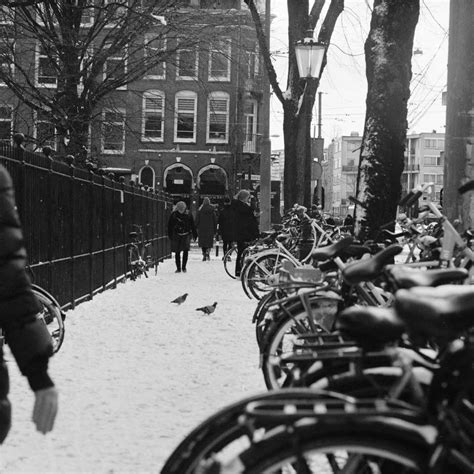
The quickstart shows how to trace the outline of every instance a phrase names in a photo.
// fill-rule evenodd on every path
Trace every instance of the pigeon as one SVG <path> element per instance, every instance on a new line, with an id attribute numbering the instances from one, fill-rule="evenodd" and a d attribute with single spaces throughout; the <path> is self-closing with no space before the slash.
<path id="1" fill-rule="evenodd" d="M 178 297 L 171 301 L 171 303 L 175 303 L 179 305 L 183 303 L 186 299 L 188 295 L 188 293 L 186 293 Z"/>
<path id="2" fill-rule="evenodd" d="M 209 314 L 208 315 L 214 312 L 217 305 L 217 302 L 215 302 L 211 305 L 204 306 L 200 308 L 195 309 L 197 310 L 195 311 L 201 311 L 205 314 Z"/>

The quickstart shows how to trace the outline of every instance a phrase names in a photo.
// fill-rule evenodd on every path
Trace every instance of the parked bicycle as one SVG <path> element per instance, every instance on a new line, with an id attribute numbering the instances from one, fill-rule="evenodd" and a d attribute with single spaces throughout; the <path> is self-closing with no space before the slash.
<path id="1" fill-rule="evenodd" d="M 148 271 L 153 267 L 156 276 L 158 264 L 158 260 L 155 254 L 152 243 L 144 240 L 142 226 L 138 225 L 133 225 L 135 230 L 129 233 L 130 241 L 127 246 L 127 265 L 129 273 L 129 277 L 133 280 L 135 280 L 143 275 L 148 279 Z"/>

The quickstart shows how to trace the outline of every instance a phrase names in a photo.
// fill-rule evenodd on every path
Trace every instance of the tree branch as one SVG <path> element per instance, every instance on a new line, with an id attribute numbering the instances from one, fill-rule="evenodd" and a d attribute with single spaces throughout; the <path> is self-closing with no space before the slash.
<path id="1" fill-rule="evenodd" d="M 271 57 L 269 47 L 260 16 L 256 8 L 254 0 L 244 0 L 248 6 L 252 16 L 256 29 L 257 37 L 259 42 L 259 46 L 261 51 L 270 84 L 275 95 L 279 99 L 282 104 L 284 104 L 285 100 L 282 92 L 280 88 L 275 70 L 271 61 Z"/>
<path id="2" fill-rule="evenodd" d="M 332 0 L 320 30 L 318 37 L 318 41 L 324 43 L 328 43 L 332 35 L 338 18 L 344 9 L 344 0 Z"/>
<path id="3" fill-rule="evenodd" d="M 309 16 L 308 24 L 310 29 L 314 30 L 320 17 L 321 13 L 322 10 L 326 0 L 315 0 L 315 2 L 312 7 Z"/>

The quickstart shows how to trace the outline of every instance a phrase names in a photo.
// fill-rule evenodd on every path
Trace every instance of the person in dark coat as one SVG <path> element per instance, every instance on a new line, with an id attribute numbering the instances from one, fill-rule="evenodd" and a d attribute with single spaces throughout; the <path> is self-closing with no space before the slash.
<path id="1" fill-rule="evenodd" d="M 244 251 L 251 241 L 256 239 L 259 235 L 258 223 L 250 206 L 250 201 L 251 195 L 248 190 L 242 189 L 237 194 L 232 202 L 231 206 L 235 216 L 235 228 L 234 233 L 237 244 L 237 254 L 235 270 L 236 276 L 240 276 L 240 273 L 242 265 L 241 258 Z"/>
<path id="2" fill-rule="evenodd" d="M 193 217 L 192 216 L 187 209 L 185 202 L 179 201 L 176 205 L 174 210 L 169 217 L 168 226 L 168 236 L 171 242 L 171 251 L 175 253 L 176 273 L 187 271 L 186 265 L 187 267 L 188 256 L 192 237 L 195 241 L 197 237 L 197 233 Z M 181 258 L 181 252 L 182 254 L 182 261 Z"/>
<path id="3" fill-rule="evenodd" d="M 217 218 L 214 207 L 212 206 L 208 197 L 204 197 L 202 205 L 198 209 L 196 220 L 196 225 L 198 233 L 198 245 L 202 248 L 203 261 L 210 261 L 210 250 L 213 246 L 214 242 L 214 237 L 217 230 Z"/>
<path id="4" fill-rule="evenodd" d="M 41 306 L 32 290 L 31 283 L 26 271 L 26 251 L 24 245 L 21 225 L 16 209 L 12 180 L 6 169 L 0 165 L 0 326 L 6 341 L 22 374 L 26 377 L 35 397 L 32 419 L 38 431 L 44 434 L 52 430 L 58 407 L 58 394 L 53 382 L 48 374 L 48 362 L 54 350 L 51 336 L 43 321 L 36 317 L 41 310 Z M 0 346 L 0 444 L 7 437 L 11 424 L 11 406 L 8 398 L 9 388 L 9 378 L 3 355 L 3 351 Z"/>
<path id="5" fill-rule="evenodd" d="M 219 214 L 218 219 L 218 231 L 222 239 L 223 243 L 223 249 L 224 259 L 226 252 L 231 248 L 233 240 L 235 242 L 235 216 L 234 211 L 231 205 L 231 200 L 229 197 L 225 197 L 223 204 L 223 207 Z"/>

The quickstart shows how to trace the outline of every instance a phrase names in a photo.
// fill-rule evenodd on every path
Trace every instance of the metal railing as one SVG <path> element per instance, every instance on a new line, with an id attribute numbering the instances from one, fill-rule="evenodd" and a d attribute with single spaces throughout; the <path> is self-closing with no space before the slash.
<path id="1" fill-rule="evenodd" d="M 167 234 L 167 222 L 172 206 L 170 198 L 166 193 L 149 191 L 116 180 L 109 176 L 102 175 L 28 151 L 16 146 L 0 145 L 0 162 L 8 169 L 14 182 L 17 205 L 23 228 L 29 262 L 34 281 L 52 293 L 64 308 L 74 307 L 78 303 L 92 298 L 96 293 L 115 286 L 127 274 L 126 246 L 129 240 L 128 234 L 137 225 L 142 227 L 144 240 L 152 243 L 155 255 L 161 260 L 171 255 Z"/>

